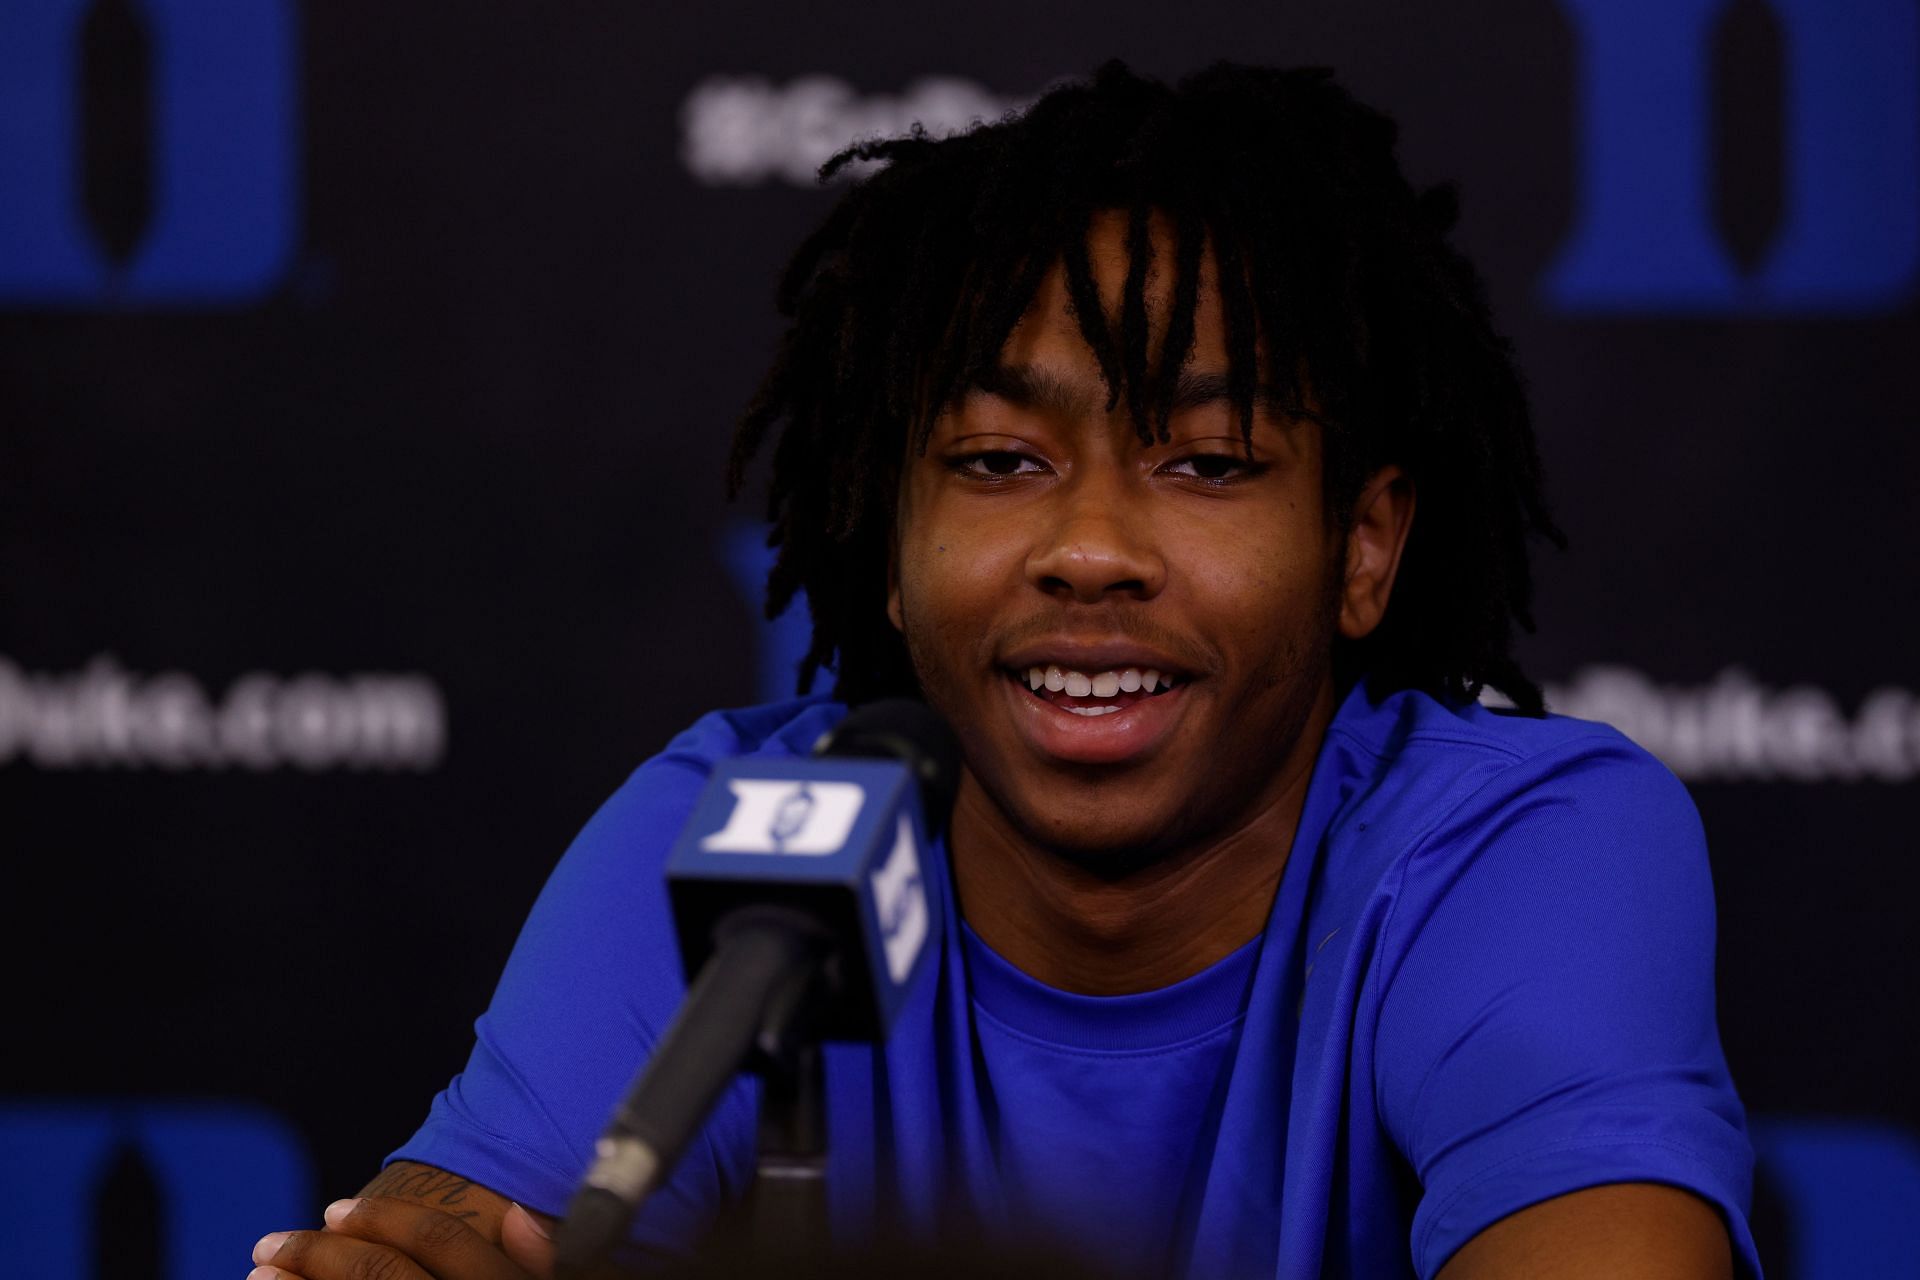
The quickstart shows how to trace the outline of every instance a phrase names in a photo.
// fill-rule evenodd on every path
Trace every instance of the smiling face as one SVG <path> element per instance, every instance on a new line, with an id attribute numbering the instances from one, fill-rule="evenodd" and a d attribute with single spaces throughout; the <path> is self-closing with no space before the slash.
<path id="1" fill-rule="evenodd" d="M 1209 256 L 1202 268 L 1194 350 L 1180 375 L 1168 442 L 1141 445 L 1122 402 L 1110 413 L 1098 363 L 1074 321 L 1063 270 L 1052 271 L 1002 351 L 998 369 L 937 419 L 926 453 L 904 460 L 889 615 L 904 635 L 926 698 L 956 728 L 970 773 L 1000 822 L 1032 844 L 1116 873 L 1203 844 L 1250 822 L 1305 775 L 1332 707 L 1331 645 L 1336 633 L 1363 634 L 1377 620 L 1353 594 L 1343 543 L 1323 507 L 1321 428 L 1257 404 L 1249 454 L 1226 392 L 1227 345 Z M 1096 218 L 1088 242 L 1103 301 L 1115 314 L 1128 264 L 1123 217 Z M 1151 351 L 1165 322 L 1170 285 L 1150 277 Z M 1155 234 L 1159 262 L 1170 262 L 1165 234 Z"/>

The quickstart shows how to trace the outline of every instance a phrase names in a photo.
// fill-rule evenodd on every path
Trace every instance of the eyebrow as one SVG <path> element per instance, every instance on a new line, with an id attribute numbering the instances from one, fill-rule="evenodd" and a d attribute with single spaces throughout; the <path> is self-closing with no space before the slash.
<path id="1" fill-rule="evenodd" d="M 966 389 L 992 395 L 1018 407 L 1031 408 L 1060 416 L 1073 417 L 1086 416 L 1105 403 L 1105 384 L 1062 378 L 1045 368 L 1028 365 L 998 363 L 985 367 Z M 1183 370 L 1176 380 L 1171 408 L 1177 413 L 1211 403 L 1231 400 L 1230 379 L 1225 372 L 1196 372 Z"/>

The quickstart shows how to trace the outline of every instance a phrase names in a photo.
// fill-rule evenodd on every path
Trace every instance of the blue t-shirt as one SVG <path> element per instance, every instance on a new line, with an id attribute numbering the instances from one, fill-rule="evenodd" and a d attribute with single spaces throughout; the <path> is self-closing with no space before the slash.
<path id="1" fill-rule="evenodd" d="M 829 1186 L 837 1232 L 856 1233 L 875 1220 L 932 1233 L 956 1204 L 987 1231 L 1021 1242 L 1045 1232 L 1122 1269 L 1201 1277 L 1431 1276 L 1478 1231 L 1534 1202 L 1593 1185 L 1642 1180 L 1688 1188 L 1720 1209 L 1743 1274 L 1759 1275 L 1747 1221 L 1752 1155 L 1713 1017 L 1713 901 L 1700 822 L 1681 784 L 1613 729 L 1563 718 L 1524 719 L 1402 691 L 1375 702 L 1357 685 L 1331 722 L 1264 935 L 1185 983 L 1136 996 L 1084 997 L 1042 987 L 993 953 L 958 920 L 938 847 L 933 881 L 945 925 L 937 969 L 914 990 L 885 1046 L 828 1046 Z M 714 761 L 727 755 L 802 755 L 845 707 L 804 699 L 705 717 L 637 771 L 586 827 L 550 879 L 521 934 L 465 1069 L 435 1101 L 426 1124 L 394 1156 L 446 1168 L 550 1214 L 563 1210 L 613 1106 L 676 1010 L 684 992 L 663 885 L 663 863 Z M 743 1080 L 636 1223 L 636 1240 L 683 1251 L 752 1178 L 756 1098 Z"/>
<path id="2" fill-rule="evenodd" d="M 1067 1243 L 1117 1276 L 1165 1275 L 1178 1262 L 1192 1216 L 1190 1200 L 1213 1147 L 1224 1085 L 1261 947 L 1257 939 L 1201 973 L 1172 986 L 1136 995 L 1099 997 L 1072 994 L 1038 984 L 993 951 L 962 923 L 963 949 L 971 989 L 988 1123 L 1010 1230 L 1020 1239 Z"/>

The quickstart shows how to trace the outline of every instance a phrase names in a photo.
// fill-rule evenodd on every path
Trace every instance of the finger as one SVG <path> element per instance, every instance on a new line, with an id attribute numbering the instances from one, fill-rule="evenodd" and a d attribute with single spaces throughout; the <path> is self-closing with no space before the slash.
<path id="1" fill-rule="evenodd" d="M 324 1211 L 329 1234 L 386 1247 L 407 1258 L 423 1274 L 437 1280 L 529 1280 L 529 1274 L 463 1220 L 417 1202 L 386 1197 L 365 1197 L 335 1202 Z"/>
<path id="2" fill-rule="evenodd" d="M 555 1245 L 548 1225 L 518 1203 L 513 1203 L 501 1221 L 501 1247 L 508 1257 L 538 1280 L 550 1280 L 554 1270 Z"/>
<path id="3" fill-rule="evenodd" d="M 247 1280 L 374 1280 L 447 1280 L 433 1277 L 402 1254 L 386 1246 L 327 1231 L 297 1231 L 268 1234 L 255 1247 L 252 1260 L 259 1265 Z"/>

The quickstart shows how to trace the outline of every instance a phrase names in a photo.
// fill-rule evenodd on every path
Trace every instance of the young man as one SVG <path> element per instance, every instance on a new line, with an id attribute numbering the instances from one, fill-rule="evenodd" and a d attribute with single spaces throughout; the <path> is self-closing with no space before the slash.
<path id="1" fill-rule="evenodd" d="M 1559 538 L 1545 512 L 1522 386 L 1470 265 L 1446 244 L 1451 198 L 1410 188 L 1393 159 L 1394 126 L 1315 73 L 1217 66 L 1168 89 L 1116 66 L 968 136 L 868 143 L 841 157 L 883 161 L 799 251 L 780 292 L 793 326 L 738 436 L 733 481 L 774 428 L 772 608 L 806 590 L 815 626 L 803 680 L 830 666 L 836 694 L 707 717 L 636 774 L 584 831 L 535 907 L 464 1072 L 364 1197 L 329 1210 L 329 1230 L 270 1236 L 255 1257 L 283 1276 L 520 1276 L 546 1265 L 539 1218 L 562 1210 L 612 1105 L 682 996 L 659 873 L 708 767 L 728 754 L 799 754 L 854 701 L 921 695 L 958 733 L 966 766 L 943 856 L 944 954 L 883 1048 L 835 1047 L 828 1056 L 835 1215 L 853 1233 L 883 1225 L 931 1236 L 958 1219 L 996 1239 L 1060 1241 L 1118 1274 L 1218 1276 L 1720 1276 L 1758 1272 L 1745 1219 L 1751 1156 L 1713 1022 L 1713 910 L 1701 830 L 1683 788 L 1646 755 L 1607 728 L 1549 717 L 1509 653 L 1514 623 L 1528 624 L 1528 537 Z M 754 1106 L 739 1086 L 635 1229 L 638 1241 L 685 1251 L 751 1176 Z M 1499 715 L 1475 701 L 1491 685 L 1518 709 Z"/>

